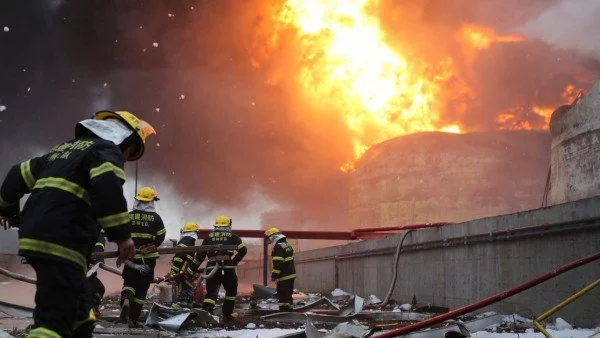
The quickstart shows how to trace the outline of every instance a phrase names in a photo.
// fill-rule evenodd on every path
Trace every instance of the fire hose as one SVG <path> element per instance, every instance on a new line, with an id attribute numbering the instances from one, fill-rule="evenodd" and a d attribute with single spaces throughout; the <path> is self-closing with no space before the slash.
<path id="1" fill-rule="evenodd" d="M 414 331 L 425 328 L 479 309 L 519 293 L 568 271 L 596 260 L 600 259 L 600 251 L 593 254 L 569 263 L 551 271 L 543 275 L 489 297 L 440 315 L 391 331 L 372 337 L 382 338 L 386 338 L 402 336 Z"/>
<path id="2" fill-rule="evenodd" d="M 393 278 L 390 285 L 388 292 L 385 297 L 382 303 L 381 302 L 381 306 L 385 306 L 389 301 L 393 292 L 397 280 L 398 268 L 398 263 L 403 243 L 408 234 L 414 230 L 410 229 L 406 231 L 405 231 L 402 236 L 397 246 L 395 255 L 394 266 Z"/>
<path id="3" fill-rule="evenodd" d="M 0 274 L 4 275 L 17 280 L 32 284 L 36 284 L 36 279 L 31 278 L 17 273 L 12 272 L 3 268 L 0 268 Z"/>

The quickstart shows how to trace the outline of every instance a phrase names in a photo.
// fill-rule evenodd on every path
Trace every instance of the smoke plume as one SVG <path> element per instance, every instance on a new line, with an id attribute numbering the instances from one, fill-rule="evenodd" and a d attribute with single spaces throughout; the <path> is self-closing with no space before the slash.
<path id="1" fill-rule="evenodd" d="M 0 104 L 9 108 L 0 113 L 3 163 L 0 172 L 7 172 L 9 164 L 32 156 L 26 148 L 49 147 L 72 136 L 75 122 L 88 117 L 98 108 L 126 109 L 139 114 L 157 129 L 158 135 L 149 139 L 146 154 L 139 164 L 139 183 L 155 187 L 163 198 L 174 223 L 200 218 L 202 224 L 217 214 L 235 214 L 250 222 L 272 219 L 249 214 L 287 212 L 296 217 L 281 224 L 316 228 L 347 227 L 348 176 L 338 168 L 353 157 L 351 136 L 341 112 L 316 100 L 308 100 L 296 81 L 298 70 L 308 55 L 295 38 L 293 26 L 283 28 L 275 44 L 273 15 L 281 2 L 263 0 L 179 1 L 85 1 L 63 0 L 47 6 L 35 6 L 22 1 L 0 3 L 0 26 L 10 27 L 9 32 L 0 32 Z M 581 39 L 559 36 L 544 28 L 566 6 L 566 2 L 539 0 L 526 2 L 497 0 L 482 2 L 476 0 L 404 2 L 384 0 L 370 12 L 379 18 L 387 43 L 426 77 L 436 78 L 441 67 L 451 65 L 453 73 L 440 79 L 439 110 L 440 124 L 458 124 L 465 132 L 529 126 L 544 128 L 545 119 L 533 109 L 552 108 L 564 102 L 565 87 L 588 89 L 600 74 L 599 63 L 584 52 L 598 51 L 587 47 L 583 39 L 594 34 L 580 34 Z M 525 41 L 491 43 L 486 49 L 475 49 L 456 35 L 466 23 L 493 28 L 498 35 L 525 34 Z M 497 117 L 509 113 L 509 117 L 500 125 Z M 242 228 L 253 228 L 258 224 L 239 224 Z M 131 178 L 133 167 L 129 163 L 128 173 Z"/>

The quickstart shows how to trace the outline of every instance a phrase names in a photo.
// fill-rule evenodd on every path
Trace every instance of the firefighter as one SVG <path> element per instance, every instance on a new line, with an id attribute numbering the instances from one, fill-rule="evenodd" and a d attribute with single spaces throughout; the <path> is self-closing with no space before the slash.
<path id="1" fill-rule="evenodd" d="M 156 265 L 156 261 L 159 256 L 157 249 L 163 242 L 165 238 L 166 230 L 162 219 L 156 211 L 155 202 L 159 200 L 158 193 L 153 189 L 149 187 L 143 187 L 136 193 L 133 209 L 130 213 L 131 221 L 131 236 L 135 244 L 136 249 L 136 253 L 132 261 L 139 265 L 147 265 L 150 271 L 143 273 L 128 266 L 124 266 L 122 275 L 123 279 L 123 287 L 121 293 L 121 309 L 120 320 L 132 327 L 140 327 L 138 320 L 141 313 L 148 289 L 154 278 L 154 270 Z"/>
<path id="2" fill-rule="evenodd" d="M 156 132 L 150 125 L 127 111 L 100 111 L 92 117 L 75 124 L 75 138 L 52 148 L 47 154 L 23 162 L 12 167 L 8 173 L 0 189 L 0 224 L 19 227 L 19 252 L 35 270 L 37 279 L 35 296 L 34 327 L 29 333 L 29 337 L 90 337 L 95 319 L 92 310 L 86 307 L 86 274 L 88 261 L 99 234 L 98 223 L 103 228 L 109 241 L 115 241 L 119 248 L 118 264 L 133 256 L 135 247 L 130 235 L 130 220 L 122 188 L 125 178 L 124 161 L 135 161 L 143 155 L 146 137 Z M 26 193 L 30 193 L 21 214 L 19 208 L 19 201 Z"/>
<path id="3" fill-rule="evenodd" d="M 286 240 L 286 236 L 282 234 L 278 228 L 271 228 L 265 231 L 265 235 L 273 246 L 272 255 L 272 267 L 271 280 L 276 282 L 276 287 L 278 302 L 278 309 L 283 312 L 292 310 L 292 296 L 296 274 L 293 255 L 294 251 L 291 245 Z"/>
<path id="4" fill-rule="evenodd" d="M 177 286 L 178 300 L 172 306 L 176 308 L 180 308 L 184 307 L 189 308 L 193 307 L 194 287 L 194 278 L 196 269 L 200 265 L 196 260 L 194 253 L 178 253 L 172 258 L 170 271 L 165 277 L 165 281 L 175 281 Z M 180 239 L 177 244 L 177 247 L 190 247 L 195 246 L 200 228 L 198 224 L 191 222 L 186 222 L 180 231 Z"/>
<path id="5" fill-rule="evenodd" d="M 99 317 L 101 313 L 99 308 L 102 299 L 105 293 L 105 286 L 98 277 L 96 272 L 88 277 L 89 289 L 88 301 L 92 304 L 90 305 L 94 312 L 95 317 Z M 105 245 L 106 241 L 102 230 L 92 251 L 94 253 L 104 252 Z M 104 263 L 103 257 L 98 259 L 93 259 L 90 261 L 89 268 L 92 268 L 95 264 L 100 263 Z"/>
<path id="6" fill-rule="evenodd" d="M 208 260 L 205 271 L 209 275 L 213 269 L 220 269 L 211 278 L 207 279 L 206 284 L 207 293 L 203 301 L 202 308 L 213 315 L 219 289 L 222 283 L 225 290 L 225 299 L 223 303 L 222 310 L 223 320 L 229 320 L 237 318 L 237 313 L 233 311 L 237 294 L 238 281 L 236 271 L 236 266 L 243 258 L 247 254 L 247 249 L 240 237 L 231 232 L 232 220 L 225 216 L 217 216 L 214 225 L 214 230 L 203 239 L 202 246 L 207 245 L 232 245 L 236 247 L 235 251 L 217 250 L 206 252 L 197 252 L 196 259 L 200 265 L 208 255 Z M 218 257 L 222 257 L 227 256 L 226 260 L 217 261 Z"/>

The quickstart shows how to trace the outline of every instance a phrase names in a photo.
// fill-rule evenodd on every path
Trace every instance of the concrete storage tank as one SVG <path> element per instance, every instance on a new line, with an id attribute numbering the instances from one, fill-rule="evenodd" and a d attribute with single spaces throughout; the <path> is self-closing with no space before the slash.
<path id="1" fill-rule="evenodd" d="M 551 165 L 550 188 L 548 195 L 548 204 L 552 205 L 600 195 L 600 82 L 597 82 L 586 96 L 575 106 L 563 106 L 558 108 L 551 117 L 550 128 L 552 136 L 551 151 Z"/>
<path id="2" fill-rule="evenodd" d="M 350 175 L 350 220 L 352 228 L 365 227 L 389 226 L 413 223 L 452 221 L 456 222 L 538 208 L 542 203 L 550 162 L 550 133 L 543 131 L 498 131 L 485 133 L 455 134 L 434 132 L 409 135 L 396 138 L 372 147 L 356 165 L 357 170 Z"/>

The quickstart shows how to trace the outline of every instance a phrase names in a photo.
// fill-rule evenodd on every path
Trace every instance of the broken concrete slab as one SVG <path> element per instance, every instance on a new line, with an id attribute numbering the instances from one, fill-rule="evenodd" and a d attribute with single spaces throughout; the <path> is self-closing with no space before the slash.
<path id="1" fill-rule="evenodd" d="M 151 308 L 145 323 L 145 325 L 149 327 L 160 328 L 174 332 L 178 331 L 188 323 L 191 319 L 195 319 L 200 322 L 206 322 L 212 324 L 219 324 L 219 318 L 201 309 L 186 309 L 188 308 L 177 309 L 160 304 L 155 302 Z"/>
<path id="2" fill-rule="evenodd" d="M 305 313 L 284 312 L 261 316 L 261 319 L 268 321 L 283 322 L 302 322 L 306 321 L 306 318 L 310 318 L 313 323 L 340 323 L 349 321 L 353 319 L 360 320 L 367 320 L 375 322 L 382 321 L 417 321 L 424 320 L 430 317 L 429 315 L 411 312 L 400 312 L 378 311 L 370 311 L 368 312 L 362 312 L 345 317 L 337 315 L 318 314 L 309 312 Z"/>
<path id="3" fill-rule="evenodd" d="M 167 331 L 176 332 L 190 323 L 191 319 L 197 315 L 191 311 L 187 313 L 182 313 L 158 322 L 160 328 Z"/>
<path id="4" fill-rule="evenodd" d="M 364 304 L 364 298 L 355 295 L 353 296 L 352 296 L 351 300 L 348 305 L 341 309 L 339 315 L 345 317 L 361 312 Z"/>
<path id="5" fill-rule="evenodd" d="M 264 286 L 256 284 L 253 284 L 254 295 L 255 297 L 260 299 L 273 297 L 276 293 L 276 289 L 272 287 Z"/>
<path id="6" fill-rule="evenodd" d="M 294 307 L 291 312 L 304 312 L 316 310 L 315 309 L 320 306 L 325 305 L 329 307 L 335 311 L 335 312 L 329 314 L 337 314 L 340 310 L 339 306 L 327 298 L 323 297 L 313 302 L 300 307 Z M 280 310 L 266 309 L 256 309 L 252 311 L 265 315 L 269 314 L 280 313 Z M 354 310 L 354 305 L 352 305 L 352 310 Z M 345 311 L 350 311 L 349 309 Z"/>
<path id="7" fill-rule="evenodd" d="M 0 301 L 0 312 L 4 313 L 12 317 L 17 318 L 32 318 L 34 309 L 28 307 L 10 303 L 6 302 Z"/>
<path id="8" fill-rule="evenodd" d="M 449 325 L 439 328 L 428 329 L 410 333 L 403 337 L 408 338 L 444 338 L 450 336 L 459 337 L 457 336 L 469 337 L 471 332 L 479 332 L 492 325 L 501 323 L 504 316 L 493 313 L 487 313 L 481 318 L 477 318 L 466 322 L 452 321 L 445 322 L 449 324 Z"/>

